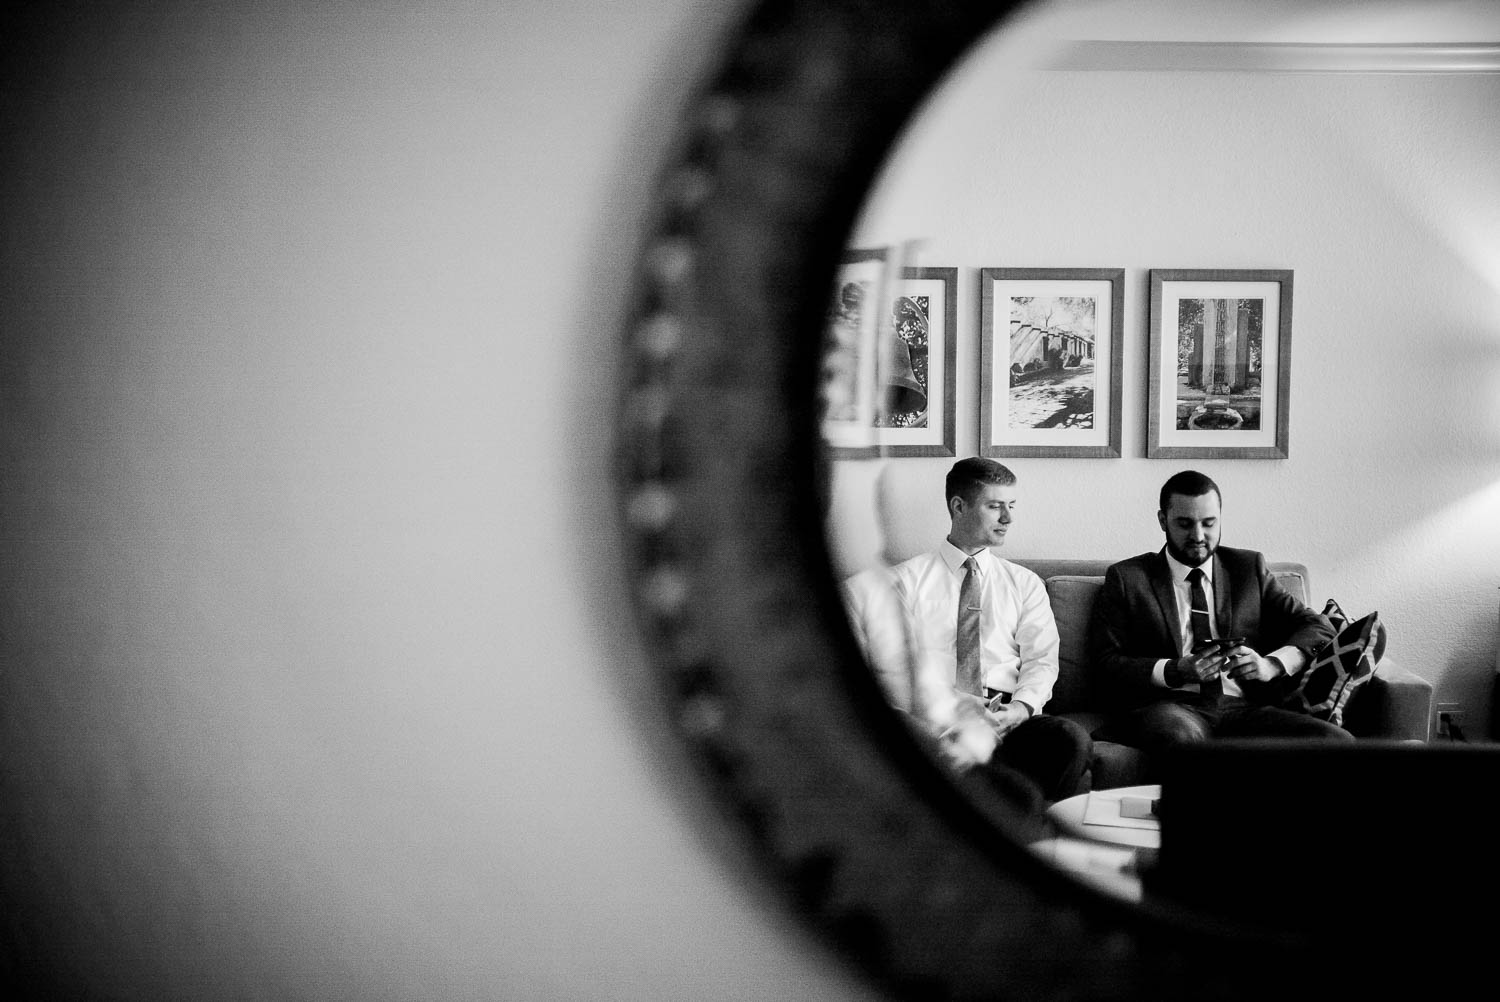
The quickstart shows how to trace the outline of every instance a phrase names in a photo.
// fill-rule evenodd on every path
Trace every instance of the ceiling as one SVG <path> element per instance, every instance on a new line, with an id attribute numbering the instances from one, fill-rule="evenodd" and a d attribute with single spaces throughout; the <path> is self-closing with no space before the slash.
<path id="1" fill-rule="evenodd" d="M 1058 39 L 1151 42 L 1207 42 L 1349 44 L 1387 44 L 1500 43 L 1500 0 L 1043 0 L 1022 14 L 1020 21 Z"/>

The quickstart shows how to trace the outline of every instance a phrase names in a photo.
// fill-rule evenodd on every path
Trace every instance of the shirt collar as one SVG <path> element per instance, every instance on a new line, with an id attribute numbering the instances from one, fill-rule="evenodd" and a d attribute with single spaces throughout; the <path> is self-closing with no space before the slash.
<path id="1" fill-rule="evenodd" d="M 1164 548 L 1162 552 L 1167 561 L 1174 585 L 1180 585 L 1184 583 L 1191 568 L 1181 563 Z M 1211 557 L 1200 566 L 1204 573 L 1205 581 L 1211 586 L 1214 580 L 1214 569 L 1215 559 Z"/>
<path id="2" fill-rule="evenodd" d="M 939 549 L 939 553 L 949 570 L 956 575 L 960 575 L 964 572 L 963 567 L 964 562 L 970 555 L 955 546 L 945 538 Z M 991 566 L 990 562 L 997 559 L 989 548 L 984 548 L 973 555 L 981 578 L 986 574 Z"/>

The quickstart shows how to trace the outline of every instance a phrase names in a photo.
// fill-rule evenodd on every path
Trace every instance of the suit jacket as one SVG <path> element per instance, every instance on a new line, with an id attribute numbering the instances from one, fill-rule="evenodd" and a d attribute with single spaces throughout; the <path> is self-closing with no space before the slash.
<path id="1" fill-rule="evenodd" d="M 1196 698 L 1195 692 L 1155 686 L 1151 677 L 1157 660 L 1180 657 L 1181 628 L 1167 559 L 1161 551 L 1143 554 L 1108 567 L 1105 583 L 1094 608 L 1090 631 L 1090 659 L 1103 693 L 1107 693 L 1115 709 L 1128 709 L 1161 700 L 1185 701 Z M 1220 546 L 1214 556 L 1215 623 L 1220 637 L 1246 637 L 1246 644 L 1263 656 L 1289 644 L 1313 652 L 1336 634 L 1327 618 L 1307 607 L 1278 584 L 1260 552 Z M 1248 701 L 1263 704 L 1277 703 L 1288 691 L 1285 678 L 1266 683 L 1249 682 L 1240 685 Z"/>

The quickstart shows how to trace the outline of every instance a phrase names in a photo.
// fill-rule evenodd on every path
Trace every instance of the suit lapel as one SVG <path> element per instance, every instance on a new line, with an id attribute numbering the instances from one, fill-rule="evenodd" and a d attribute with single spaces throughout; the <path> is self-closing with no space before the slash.
<path id="1" fill-rule="evenodd" d="M 1179 619 L 1171 572 L 1165 555 L 1158 551 L 1152 563 L 1150 576 L 1152 588 L 1158 603 L 1163 621 L 1166 625 L 1172 648 L 1177 649 L 1182 635 L 1182 625 Z"/>
<path id="2" fill-rule="evenodd" d="M 1220 556 L 1216 552 L 1214 556 L 1214 577 L 1215 621 L 1220 638 L 1227 638 L 1237 636 L 1233 619 L 1233 608 L 1232 597 L 1233 589 L 1228 570 Z"/>

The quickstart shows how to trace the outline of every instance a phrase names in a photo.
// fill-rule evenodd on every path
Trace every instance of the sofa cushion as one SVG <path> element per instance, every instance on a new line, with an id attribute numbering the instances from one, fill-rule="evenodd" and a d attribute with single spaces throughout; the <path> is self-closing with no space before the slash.
<path id="1" fill-rule="evenodd" d="M 1149 782 L 1144 754 L 1140 749 L 1096 738 L 1092 743 L 1093 752 L 1090 764 L 1090 788 L 1097 789 L 1138 785 Z M 1059 715 L 1076 723 L 1091 735 L 1103 725 L 1105 714 L 1099 711 L 1071 711 Z"/>
<path id="2" fill-rule="evenodd" d="M 1311 664 L 1297 676 L 1295 689 L 1288 698 L 1289 706 L 1341 726 L 1350 700 L 1373 676 L 1386 644 L 1386 631 L 1375 612 L 1352 622 L 1334 599 L 1329 599 L 1322 613 L 1334 624 L 1337 635 L 1314 654 Z"/>
<path id="3" fill-rule="evenodd" d="M 1305 605 L 1311 604 L 1308 577 L 1299 565 L 1273 565 L 1272 576 L 1282 588 Z"/>
<path id="4" fill-rule="evenodd" d="M 1091 673 L 1088 652 L 1089 623 L 1095 601 L 1104 583 L 1104 576 L 1076 575 L 1056 575 L 1044 580 L 1060 638 L 1059 676 L 1045 711 L 1057 714 L 1098 708 L 1091 696 Z"/>

